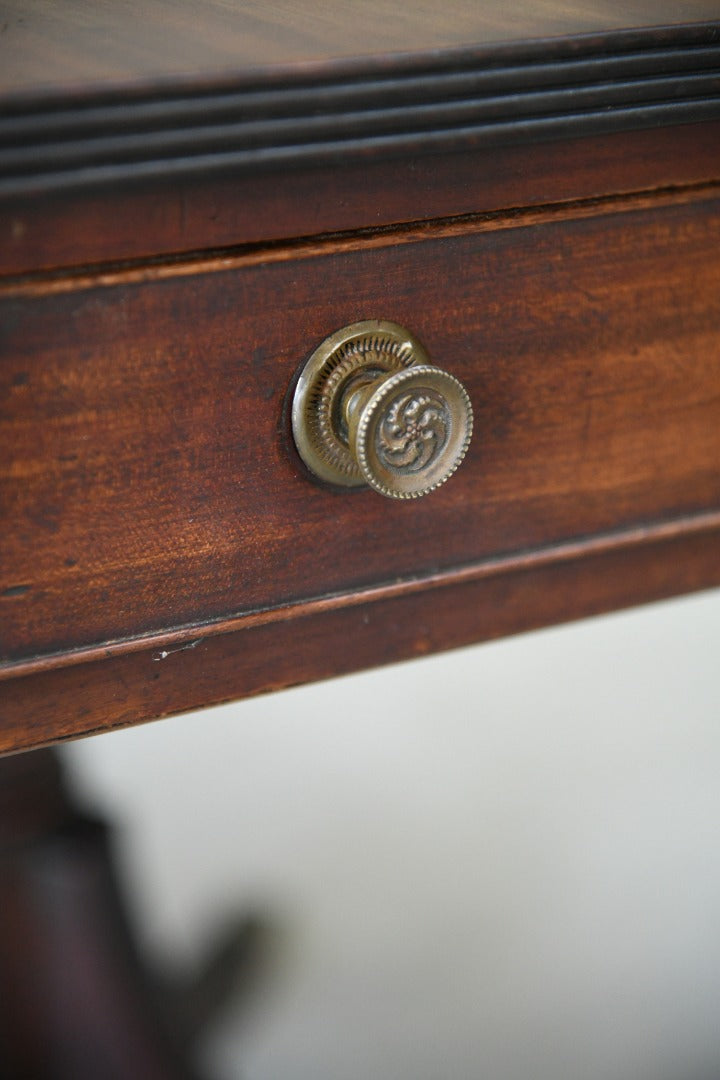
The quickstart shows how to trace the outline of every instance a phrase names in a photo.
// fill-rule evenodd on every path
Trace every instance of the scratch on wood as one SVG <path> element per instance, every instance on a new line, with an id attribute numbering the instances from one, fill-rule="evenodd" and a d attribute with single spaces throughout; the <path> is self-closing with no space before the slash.
<path id="1" fill-rule="evenodd" d="M 181 645 L 176 648 L 161 651 L 151 659 L 156 662 L 166 659 L 170 655 L 191 649 L 193 649 L 203 642 L 204 638 L 200 638 L 191 642 Z"/>

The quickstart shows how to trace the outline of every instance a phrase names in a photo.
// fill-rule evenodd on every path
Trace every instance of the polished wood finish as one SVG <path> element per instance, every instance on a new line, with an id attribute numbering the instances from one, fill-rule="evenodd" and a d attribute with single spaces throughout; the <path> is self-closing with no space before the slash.
<path id="1" fill-rule="evenodd" d="M 715 119 L 720 116 L 720 44 L 714 24 L 591 35 L 582 38 L 467 49 L 391 60 L 381 55 L 353 63 L 290 72 L 273 70 L 195 89 L 178 84 L 168 88 L 47 100 L 7 102 L 0 123 L 0 195 L 83 189 L 156 178 L 169 185 L 185 177 L 263 173 L 282 168 L 353 163 L 361 168 L 371 160 L 400 160 L 420 152 L 435 154 L 524 143 Z"/>
<path id="2" fill-rule="evenodd" d="M 143 12 L 76 2 L 68 5 L 23 5 L 23 14 L 10 12 L 0 40 L 0 234 L 0 271 L 17 274 L 81 263 L 143 258 L 463 214 L 707 181 L 717 175 L 720 113 L 720 39 L 711 4 L 602 4 L 576 10 L 548 3 L 504 10 L 500 6 L 457 3 L 443 11 L 345 3 L 319 14 L 317 4 L 291 4 L 288 11 L 208 2 L 192 14 L 176 4 L 143 5 Z M 104 75 L 96 67 L 106 48 L 125 57 L 124 75 L 107 58 Z M 185 54 L 187 34 L 201 15 L 190 68 Z M 221 60 L 234 34 L 240 42 L 230 71 Z M 392 26 L 398 21 L 407 33 L 400 54 L 393 47 Z M 366 34 L 352 33 L 359 18 Z M 219 54 L 201 42 L 217 41 Z"/>
<path id="3" fill-rule="evenodd" d="M 720 506 L 717 315 L 720 202 L 712 189 L 692 196 L 563 207 L 554 214 L 511 215 L 221 260 L 169 266 L 158 272 L 67 278 L 7 289 L 3 298 L 6 362 L 2 374 L 2 495 L 10 516 L 0 593 L 5 674 L 25 661 L 180 626 L 194 627 L 308 599 L 562 543 L 573 538 L 706 512 Z M 327 490 L 306 476 L 289 434 L 287 406 L 295 375 L 314 347 L 334 330 L 371 313 L 413 328 L 433 358 L 467 385 L 476 413 L 476 437 L 458 476 L 432 496 L 406 505 L 389 505 L 373 493 Z"/>
<path id="4" fill-rule="evenodd" d="M 361 8 L 363 21 L 390 20 L 365 51 L 347 37 L 360 6 L 341 3 L 299 32 L 306 10 L 206 3 L 193 62 L 187 61 L 188 9 L 158 2 L 106 40 L 119 9 L 75 3 L 11 9 L 0 52 L 25 57 L 2 68 L 0 137 L 0 468 L 0 750 L 15 749 L 719 583 L 720 335 L 720 28 L 707 4 L 596 7 L 457 5 L 425 22 L 379 3 Z M 468 385 L 478 423 L 471 451 L 454 480 L 425 500 L 392 506 L 371 492 L 343 493 L 313 482 L 297 458 L 287 408 L 300 367 L 321 340 L 341 326 L 366 318 L 390 318 L 415 332 L 437 362 Z M 417 26 L 399 56 L 393 27 Z"/>
<path id="5" fill-rule="evenodd" d="M 295 0 L 133 0 L 101 5 L 87 0 L 6 0 L 0 26 L 0 755 L 720 584 L 720 26 L 717 0 L 595 0 L 589 5 L 536 2 Z M 60 1080 L 188 1077 L 189 1046 L 255 938 L 252 921 L 180 993 L 141 964 L 121 907 L 105 829 L 81 815 L 67 798 L 51 751 L 0 760 L 0 1072 Z M 425 499 L 398 503 L 317 483 L 302 465 L 291 437 L 289 407 L 300 369 L 318 344 L 339 327 L 372 317 L 402 323 L 470 390 L 477 430 L 467 458 L 449 483 Z"/>
<path id="6" fill-rule="evenodd" d="M 624 537 L 537 553 L 418 581 L 337 598 L 329 597 L 267 616 L 262 614 L 217 628 L 199 629 L 189 640 L 184 632 L 146 643 L 107 647 L 68 666 L 54 668 L 40 664 L 27 676 L 8 681 L 2 688 L 3 720 L 0 750 L 23 749 L 85 734 L 94 734 L 189 710 L 407 659 L 423 657 L 435 652 L 720 585 L 720 522 L 715 518 L 672 524 L 654 532 L 641 529 Z"/>
<path id="7" fill-rule="evenodd" d="M 301 168 L 260 175 L 139 182 L 112 186 L 108 189 L 0 198 L 0 271 L 14 277 L 93 264 L 100 274 L 108 262 L 126 261 L 139 264 L 183 258 L 207 248 L 233 253 L 235 248 L 327 234 L 365 231 L 414 222 L 624 194 L 706 184 L 720 176 L 720 122 L 709 122 L 534 144 L 498 147 L 491 153 L 470 151 L 441 155 L 410 155 L 403 159 L 319 168 Z"/>
<path id="8" fill-rule="evenodd" d="M 126 0 L 122 3 L 96 4 L 83 0 L 65 0 L 60 6 L 50 0 L 3 0 L 0 48 L 0 93 L 11 96 L 86 92 L 89 87 L 165 84 L 169 79 L 201 80 L 269 66 L 293 68 L 340 58 L 417 53 L 478 43 L 513 42 L 717 19 L 716 0 L 593 0 L 593 4 L 570 4 L 557 0 L 523 0 L 509 7 L 504 0 L 452 0 L 440 6 L 433 0 L 409 0 L 401 6 L 392 0 L 331 0 L 278 0 L 270 6 L 262 0 L 193 0 L 192 5 L 172 0 Z"/>

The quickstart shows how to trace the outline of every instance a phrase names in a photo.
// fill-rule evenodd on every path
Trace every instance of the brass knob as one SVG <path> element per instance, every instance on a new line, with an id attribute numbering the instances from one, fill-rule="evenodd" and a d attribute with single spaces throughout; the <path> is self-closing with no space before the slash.
<path id="1" fill-rule="evenodd" d="M 426 495 L 449 478 L 465 456 L 472 433 L 472 407 L 466 391 L 456 378 L 431 364 L 423 346 L 411 333 L 394 323 L 376 320 L 352 324 L 330 336 L 315 350 L 302 371 L 293 399 L 292 423 L 295 442 L 305 464 L 317 476 L 331 483 L 352 487 L 368 485 L 387 497 L 405 499 Z"/>

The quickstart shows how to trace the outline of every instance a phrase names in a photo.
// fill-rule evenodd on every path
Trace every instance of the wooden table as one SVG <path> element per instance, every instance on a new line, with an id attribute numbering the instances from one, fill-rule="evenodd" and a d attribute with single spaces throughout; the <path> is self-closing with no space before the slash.
<path id="1" fill-rule="evenodd" d="M 0 401 L 0 751 L 14 751 L 523 630 L 720 584 L 720 26 L 715 2 L 564 5 L 549 3 L 355 4 L 178 2 L 153 0 L 98 7 L 83 0 L 56 5 L 10 0 L 0 39 Z M 432 360 L 466 385 L 475 414 L 474 439 L 455 476 L 430 496 L 404 501 L 326 484 L 311 475 L 296 451 L 290 416 L 294 390 L 306 359 L 334 330 L 369 319 L 393 320 L 420 337 Z"/>

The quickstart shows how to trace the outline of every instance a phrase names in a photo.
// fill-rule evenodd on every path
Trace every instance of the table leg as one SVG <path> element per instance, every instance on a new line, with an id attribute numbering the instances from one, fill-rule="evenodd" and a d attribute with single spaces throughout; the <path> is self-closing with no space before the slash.
<path id="1" fill-rule="evenodd" d="M 232 988 L 235 974 L 253 944 L 256 928 L 248 919 L 242 923 L 199 976 L 180 986 L 159 979 L 142 961 L 125 913 L 111 852 L 111 832 L 105 824 L 84 814 L 72 801 L 56 750 L 40 750 L 0 759 L 0 1076 L 41 1080 L 197 1080 L 190 1062 L 192 1043 L 207 1019 Z"/>

